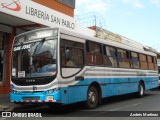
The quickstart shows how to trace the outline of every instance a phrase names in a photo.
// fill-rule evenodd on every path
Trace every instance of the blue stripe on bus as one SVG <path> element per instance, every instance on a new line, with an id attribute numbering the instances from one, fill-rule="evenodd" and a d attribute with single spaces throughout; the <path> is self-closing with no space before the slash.
<path id="1" fill-rule="evenodd" d="M 108 97 L 110 96 L 121 95 L 129 93 L 137 92 L 138 90 L 139 81 L 142 80 L 144 81 L 145 85 L 145 90 L 148 90 L 154 88 L 158 86 L 158 77 L 151 77 L 149 78 L 122 78 L 124 79 L 118 78 L 86 78 L 82 81 L 78 82 L 77 84 L 67 88 L 63 88 L 67 90 L 68 90 L 68 96 L 66 100 L 64 100 L 63 95 L 62 93 L 61 98 L 61 102 L 67 103 L 68 100 L 68 103 L 72 103 L 76 102 L 83 101 L 87 100 L 87 91 L 90 84 L 95 81 L 96 82 L 103 85 L 101 85 L 102 94 L 102 98 Z M 108 82 L 105 82 L 106 81 Z M 105 83 L 107 84 L 104 84 Z"/>

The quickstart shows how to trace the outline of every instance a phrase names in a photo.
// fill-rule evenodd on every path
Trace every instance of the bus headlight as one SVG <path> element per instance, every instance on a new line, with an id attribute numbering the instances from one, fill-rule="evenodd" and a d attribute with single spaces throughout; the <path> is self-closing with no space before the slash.
<path id="1" fill-rule="evenodd" d="M 56 88 L 48 90 L 47 91 L 46 93 L 48 94 L 51 94 L 56 92 L 61 89 L 59 88 Z"/>
<path id="2" fill-rule="evenodd" d="M 55 91 L 51 89 L 51 90 L 46 91 L 48 92 L 46 93 L 51 94 Z"/>
<path id="3" fill-rule="evenodd" d="M 12 90 L 14 94 L 18 94 L 18 91 Z"/>

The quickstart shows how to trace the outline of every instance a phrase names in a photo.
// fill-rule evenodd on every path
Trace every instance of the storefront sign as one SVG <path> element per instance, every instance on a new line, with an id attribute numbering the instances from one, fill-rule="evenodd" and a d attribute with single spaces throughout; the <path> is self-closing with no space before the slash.
<path id="1" fill-rule="evenodd" d="M 63 28 L 69 30 L 75 31 L 76 29 L 76 22 L 74 18 L 66 15 L 64 14 L 51 9 L 44 6 L 36 3 L 30 0 L 1 0 L 0 3 L 0 12 L 4 13 L 17 17 L 30 21 L 41 24 L 47 26 L 54 27 L 58 27 Z"/>

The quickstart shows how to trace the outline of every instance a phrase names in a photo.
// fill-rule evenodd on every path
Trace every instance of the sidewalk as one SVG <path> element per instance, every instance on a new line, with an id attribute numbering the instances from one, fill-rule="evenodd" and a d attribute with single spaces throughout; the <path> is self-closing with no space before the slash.
<path id="1" fill-rule="evenodd" d="M 7 111 L 17 111 L 30 110 L 41 107 L 45 106 L 43 105 L 33 104 L 27 103 L 29 104 L 18 104 L 12 103 L 10 102 L 10 98 L 9 94 L 0 94 L 0 112 Z"/>
<path id="2" fill-rule="evenodd" d="M 12 103 L 10 102 L 9 98 L 9 94 L 0 94 L 0 111 L 6 111 L 4 110 L 10 109 Z"/>
<path id="3" fill-rule="evenodd" d="M 21 106 L 10 102 L 10 98 L 9 94 L 0 94 L 0 112 L 5 111 L 10 111 L 15 107 Z"/>

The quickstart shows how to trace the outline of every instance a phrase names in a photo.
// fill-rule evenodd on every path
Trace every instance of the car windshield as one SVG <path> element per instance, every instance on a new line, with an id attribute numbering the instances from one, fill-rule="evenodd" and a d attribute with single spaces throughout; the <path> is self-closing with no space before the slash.
<path id="1" fill-rule="evenodd" d="M 24 78 L 39 77 L 48 76 L 52 76 L 56 74 L 56 49 L 57 37 L 56 39 L 54 38 L 46 40 L 44 38 L 39 40 L 38 41 L 25 44 L 23 44 L 16 46 L 13 47 L 12 64 L 12 77 L 15 78 Z"/>

